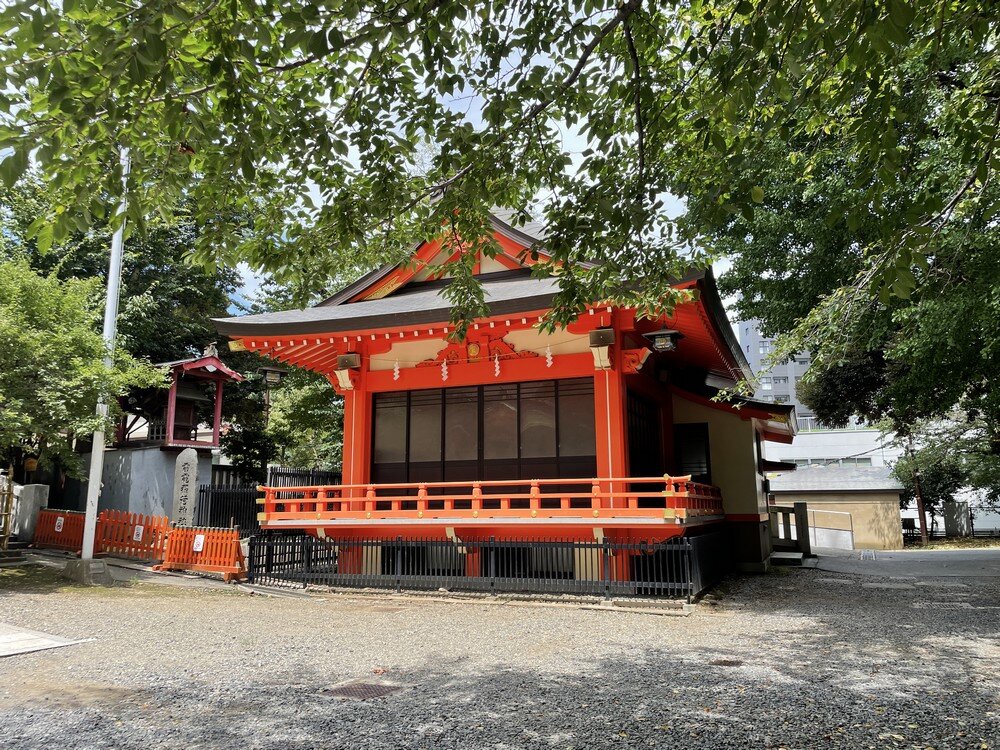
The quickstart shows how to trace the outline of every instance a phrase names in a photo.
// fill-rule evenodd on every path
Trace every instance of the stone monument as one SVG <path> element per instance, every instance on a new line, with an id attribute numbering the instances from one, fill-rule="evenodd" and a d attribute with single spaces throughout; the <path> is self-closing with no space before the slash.
<path id="1" fill-rule="evenodd" d="M 186 448 L 179 453 L 176 460 L 173 489 L 173 501 L 171 519 L 176 526 L 189 526 L 194 525 L 198 486 L 198 452 L 193 448 Z"/>

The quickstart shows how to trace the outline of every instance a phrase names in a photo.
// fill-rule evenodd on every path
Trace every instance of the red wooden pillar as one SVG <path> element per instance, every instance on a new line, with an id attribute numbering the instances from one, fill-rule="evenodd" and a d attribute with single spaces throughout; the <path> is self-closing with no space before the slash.
<path id="1" fill-rule="evenodd" d="M 345 574 L 359 574 L 363 572 L 363 557 L 364 547 L 360 544 L 351 544 L 339 547 L 337 561 L 338 573 Z"/>
<path id="2" fill-rule="evenodd" d="M 466 547 L 465 566 L 465 575 L 468 577 L 479 577 L 482 575 L 481 568 L 481 562 L 480 547 Z"/>
<path id="3" fill-rule="evenodd" d="M 622 582 L 631 580 L 631 559 L 634 553 L 627 550 L 616 550 L 611 557 L 610 563 L 612 570 L 612 580 Z"/>
<path id="4" fill-rule="evenodd" d="M 596 452 L 597 473 L 599 478 L 621 478 L 627 476 L 627 444 L 625 406 L 625 386 L 620 365 L 619 344 L 612 348 L 613 369 L 596 370 L 594 376 Z M 612 502 L 601 503 L 606 507 L 623 507 L 624 499 Z M 624 491 L 624 486 L 617 486 L 612 488 L 608 487 L 609 491 Z"/>
<path id="5" fill-rule="evenodd" d="M 168 394 L 165 430 L 165 443 L 170 445 L 174 440 L 174 426 L 176 411 L 177 383 L 179 377 L 176 371 L 172 371 L 171 375 L 172 379 Z"/>
<path id="6" fill-rule="evenodd" d="M 222 413 L 223 391 L 224 382 L 220 379 L 216 381 L 216 387 L 214 409 L 213 434 L 212 445 L 218 448 L 220 439 L 220 432 Z"/>
<path id="7" fill-rule="evenodd" d="M 344 484 L 367 484 L 370 480 L 371 420 L 371 394 L 364 390 L 358 388 L 344 392 L 344 426 L 342 470 Z M 363 489 L 351 491 L 350 496 L 363 497 Z"/>

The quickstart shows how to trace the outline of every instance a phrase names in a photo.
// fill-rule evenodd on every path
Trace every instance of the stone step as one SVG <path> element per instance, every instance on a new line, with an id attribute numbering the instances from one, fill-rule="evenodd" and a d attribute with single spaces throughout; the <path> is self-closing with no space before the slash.
<path id="1" fill-rule="evenodd" d="M 798 566 L 802 566 L 804 555 L 800 552 L 783 552 L 771 552 L 770 560 L 773 565 Z"/>

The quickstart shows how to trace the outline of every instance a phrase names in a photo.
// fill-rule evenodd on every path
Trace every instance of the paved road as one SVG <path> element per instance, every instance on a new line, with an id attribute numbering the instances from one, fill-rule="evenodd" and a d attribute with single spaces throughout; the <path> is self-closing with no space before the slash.
<path id="1" fill-rule="evenodd" d="M 1000 577 L 1000 549 L 921 550 L 885 551 L 855 551 L 848 554 L 840 550 L 816 550 L 819 557 L 816 568 L 826 571 L 878 576 L 949 577 Z"/>

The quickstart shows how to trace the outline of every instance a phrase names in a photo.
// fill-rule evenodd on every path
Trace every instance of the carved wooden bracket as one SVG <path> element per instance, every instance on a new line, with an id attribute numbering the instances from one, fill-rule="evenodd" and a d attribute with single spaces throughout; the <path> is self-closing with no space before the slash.
<path id="1" fill-rule="evenodd" d="M 355 370 L 334 370 L 334 372 L 326 376 L 337 393 L 342 395 L 346 392 L 357 388 L 360 382 L 360 374 Z"/>
<path id="2" fill-rule="evenodd" d="M 473 363 L 483 361 L 492 361 L 497 357 L 502 360 L 516 358 L 538 357 L 538 353 L 527 351 L 518 351 L 509 343 L 504 340 L 502 334 L 485 334 L 478 337 L 468 339 L 460 343 L 449 343 L 438 352 L 434 358 L 418 363 L 417 367 L 439 366 L 442 362 L 447 361 L 449 365 L 457 363 Z"/>
<path id="3" fill-rule="evenodd" d="M 623 370 L 624 374 L 637 374 L 651 354 L 651 350 L 647 348 L 638 348 L 636 349 L 627 349 L 622 351 L 623 359 Z"/>

